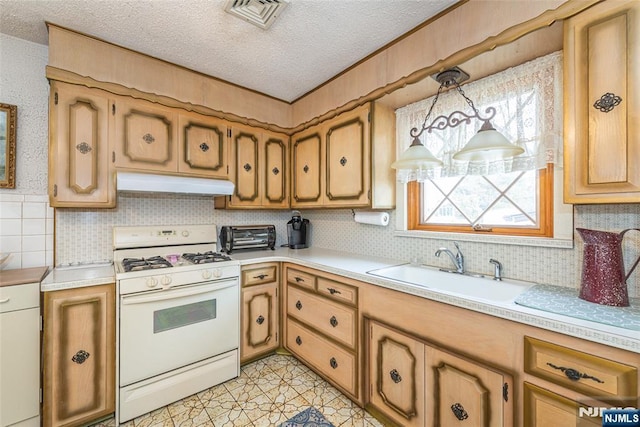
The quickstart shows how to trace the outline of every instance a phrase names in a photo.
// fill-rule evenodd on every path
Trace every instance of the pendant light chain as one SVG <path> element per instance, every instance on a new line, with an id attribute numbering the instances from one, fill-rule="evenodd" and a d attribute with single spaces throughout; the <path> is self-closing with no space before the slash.
<path id="1" fill-rule="evenodd" d="M 424 131 L 427 127 L 427 123 L 431 115 L 433 109 L 438 100 L 439 97 L 445 87 L 444 81 L 439 87 L 436 96 L 435 96 L 422 125 L 422 129 L 418 134 L 418 129 L 414 127 L 410 130 L 410 135 L 415 138 L 420 136 Z"/>
<path id="2" fill-rule="evenodd" d="M 475 113 L 478 119 L 483 120 L 480 116 L 479 112 L 475 106 L 472 100 L 468 97 L 466 95 L 459 83 L 456 81 L 454 81 L 457 90 L 460 94 L 466 101 Z"/>

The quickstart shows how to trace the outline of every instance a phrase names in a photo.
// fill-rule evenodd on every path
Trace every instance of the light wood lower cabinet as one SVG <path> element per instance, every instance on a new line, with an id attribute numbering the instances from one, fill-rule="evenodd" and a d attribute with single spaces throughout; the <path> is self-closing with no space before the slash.
<path id="1" fill-rule="evenodd" d="M 359 339 L 360 323 L 358 317 L 358 289 L 354 281 L 307 268 L 285 264 L 283 275 L 286 279 L 285 286 L 286 293 L 283 304 L 286 309 L 285 334 L 285 343 L 287 349 L 357 403 L 362 405 L 361 387 Z"/>
<path id="2" fill-rule="evenodd" d="M 532 376 L 530 382 L 524 382 L 524 427 L 557 427 L 569 425 L 582 426 L 601 426 L 600 408 L 621 407 L 638 407 L 638 367 L 634 366 L 531 337 L 524 336 L 524 371 Z M 561 394 L 548 390 L 545 380 L 560 387 L 554 387 Z"/>
<path id="3" fill-rule="evenodd" d="M 280 346 L 279 333 L 279 276 L 278 272 L 279 268 L 278 263 L 265 263 L 244 267 L 241 274 L 242 280 L 241 335 L 240 358 L 242 364 L 257 357 L 272 352 Z"/>
<path id="4" fill-rule="evenodd" d="M 569 426 L 584 427 L 598 427 L 602 425 L 602 418 L 589 412 L 590 409 L 583 404 L 527 382 L 524 382 L 524 427 L 565 427 Z M 581 417 L 580 409 L 582 408 L 586 410 Z M 601 404 L 603 408 L 609 405 Z"/>
<path id="5" fill-rule="evenodd" d="M 368 375 L 370 383 L 368 402 L 389 419 L 399 425 L 408 426 L 425 426 L 425 420 L 424 402 L 425 396 L 424 375 L 425 363 L 425 345 L 416 339 L 384 326 L 376 322 L 369 322 L 368 353 L 369 358 Z"/>
<path id="6" fill-rule="evenodd" d="M 115 284 L 106 284 L 44 293 L 43 392 L 44 397 L 42 418 L 44 426 L 76 426 L 86 424 L 114 412 L 115 408 Z"/>
<path id="7" fill-rule="evenodd" d="M 419 339 L 403 333 L 389 326 L 370 320 L 369 325 L 369 405 L 373 406 L 373 411 L 397 425 L 406 426 L 458 426 L 461 422 L 470 426 L 510 426 L 513 422 L 513 403 L 508 391 L 514 389 L 511 376 L 470 359 L 451 353 Z"/>

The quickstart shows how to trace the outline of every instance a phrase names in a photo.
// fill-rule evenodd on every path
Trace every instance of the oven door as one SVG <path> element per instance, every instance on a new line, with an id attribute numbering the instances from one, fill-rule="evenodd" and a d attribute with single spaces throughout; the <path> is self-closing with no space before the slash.
<path id="1" fill-rule="evenodd" d="M 239 347 L 239 287 L 237 278 L 208 282 L 133 295 L 120 296 L 120 340 L 119 344 L 120 362 L 120 387 L 125 386 L 222 353 Z"/>

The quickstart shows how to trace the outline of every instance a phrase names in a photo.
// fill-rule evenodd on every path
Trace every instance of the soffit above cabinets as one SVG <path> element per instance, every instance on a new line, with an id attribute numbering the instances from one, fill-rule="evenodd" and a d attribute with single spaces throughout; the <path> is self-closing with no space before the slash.
<path id="1" fill-rule="evenodd" d="M 47 44 L 47 22 L 106 41 L 287 101 L 295 100 L 379 49 L 450 7 L 465 2 L 458 0 L 392 0 L 231 0 L 246 19 L 238 19 L 224 10 L 228 0 L 201 1 L 197 0 L 120 2 L 116 1 L 44 0 L 26 2 L 22 0 L 0 0 L 0 32 L 41 44 Z M 251 25 L 245 20 L 249 18 L 263 25 Z"/>

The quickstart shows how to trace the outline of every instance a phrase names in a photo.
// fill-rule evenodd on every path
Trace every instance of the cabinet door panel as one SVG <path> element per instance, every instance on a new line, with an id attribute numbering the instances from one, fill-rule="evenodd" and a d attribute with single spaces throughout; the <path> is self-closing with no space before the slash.
<path id="1" fill-rule="evenodd" d="M 149 102 L 137 101 L 123 101 L 116 104 L 116 166 L 120 167 L 165 172 L 177 172 L 177 113 L 169 108 L 164 109 L 151 106 Z"/>
<path id="2" fill-rule="evenodd" d="M 259 171 L 261 167 L 259 156 L 260 150 L 260 134 L 251 129 L 232 128 L 231 153 L 232 162 L 231 175 L 236 187 L 233 195 L 231 199 L 231 205 L 256 206 L 261 205 L 262 201 L 260 196 L 259 175 Z"/>
<path id="3" fill-rule="evenodd" d="M 400 425 L 407 426 L 424 426 L 425 419 L 424 406 L 424 344 L 414 339 L 387 328 L 375 322 L 370 322 L 370 340 L 369 344 L 370 354 L 369 371 L 371 384 L 370 395 L 370 402 L 386 416 Z"/>
<path id="4" fill-rule="evenodd" d="M 446 427 L 458 425 L 462 422 L 470 426 L 488 427 L 511 426 L 513 422 L 512 377 L 473 361 L 426 345 L 425 351 L 427 390 L 433 390 L 432 393 L 427 392 L 426 400 L 427 412 L 434 414 L 434 420 L 428 420 L 427 425 Z M 429 409 L 434 404 L 433 412 Z"/>
<path id="5" fill-rule="evenodd" d="M 115 358 L 115 307 L 114 284 L 59 291 L 45 293 L 44 376 L 44 388 L 43 425 L 48 426 L 73 426 L 83 424 L 113 412 L 115 408 L 115 374 L 114 370 Z"/>
<path id="6" fill-rule="evenodd" d="M 564 47 L 565 87 L 565 201 L 571 203 L 612 203 L 637 202 L 640 198 L 640 164 L 637 160 L 640 156 L 640 123 L 636 119 L 640 113 L 640 90 L 637 85 L 640 78 L 640 44 L 632 42 L 640 36 L 640 2 L 629 0 L 613 2 L 602 2 L 565 21 Z"/>
<path id="7" fill-rule="evenodd" d="M 368 109 L 361 108 L 352 113 L 346 114 L 338 120 L 330 122 L 325 129 L 326 157 L 326 203 L 333 205 L 361 205 L 365 206 L 368 204 L 369 176 L 369 126 L 367 117 Z"/>
<path id="8" fill-rule="evenodd" d="M 75 206 L 114 206 L 115 198 L 109 158 L 110 102 L 106 95 L 102 96 L 102 92 L 80 88 L 55 82 L 52 86 L 51 120 L 50 185 L 51 205 L 56 207 Z"/>
<path id="9" fill-rule="evenodd" d="M 323 201 L 321 187 L 322 171 L 323 163 L 321 160 L 322 152 L 321 154 L 322 144 L 321 137 L 318 129 L 312 129 L 312 130 L 295 137 L 292 144 L 292 171 L 293 175 L 292 180 L 292 207 L 303 206 L 321 206 Z"/>
<path id="10" fill-rule="evenodd" d="M 265 353 L 278 347 L 278 320 L 279 316 L 277 308 L 277 283 L 253 286 L 249 288 L 243 289 L 242 294 L 243 303 L 242 308 L 243 312 L 242 317 L 242 330 L 241 361 L 249 360 L 259 354 Z"/>
<path id="11" fill-rule="evenodd" d="M 287 161 L 288 149 L 287 151 L 288 139 L 284 136 L 280 136 L 264 134 L 264 154 L 265 158 L 264 162 L 265 168 L 263 172 L 264 180 L 264 186 L 263 205 L 270 207 L 288 207 L 288 177 Z"/>
<path id="12" fill-rule="evenodd" d="M 227 178 L 227 125 L 222 120 L 195 115 L 180 115 L 179 119 L 180 135 L 179 153 L 181 157 L 178 168 L 179 172 L 201 175 L 209 177 Z"/>

